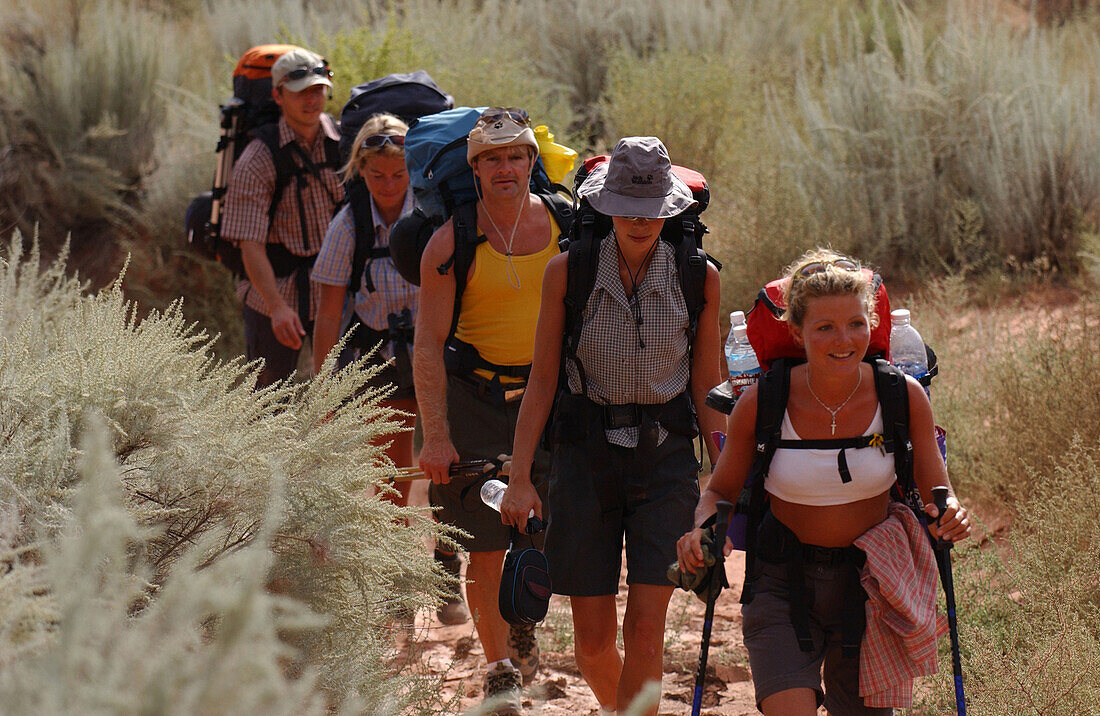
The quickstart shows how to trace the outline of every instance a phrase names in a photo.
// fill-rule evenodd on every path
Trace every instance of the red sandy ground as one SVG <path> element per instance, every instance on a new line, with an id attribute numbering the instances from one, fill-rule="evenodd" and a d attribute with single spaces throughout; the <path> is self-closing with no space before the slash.
<path id="1" fill-rule="evenodd" d="M 735 551 L 727 561 L 727 576 L 734 588 L 724 591 L 716 604 L 708 663 L 708 674 L 703 697 L 702 714 L 729 716 L 757 714 L 745 651 L 741 641 L 739 594 L 744 565 L 743 554 Z M 555 595 L 547 619 L 538 626 L 542 667 L 533 684 L 524 690 L 525 712 L 547 716 L 597 716 L 599 705 L 577 669 L 573 655 L 571 616 L 567 599 Z M 421 642 L 422 658 L 430 672 L 444 675 L 444 699 L 459 694 L 462 713 L 481 702 L 486 662 L 472 622 L 457 626 L 442 626 L 432 615 L 420 614 L 417 623 L 417 637 Z M 694 596 L 677 589 L 671 601 L 667 620 L 660 714 L 690 714 L 704 615 L 704 604 Z M 418 481 L 410 500 L 414 504 L 426 504 L 426 485 Z M 620 625 L 627 598 L 624 570 L 618 598 Z"/>

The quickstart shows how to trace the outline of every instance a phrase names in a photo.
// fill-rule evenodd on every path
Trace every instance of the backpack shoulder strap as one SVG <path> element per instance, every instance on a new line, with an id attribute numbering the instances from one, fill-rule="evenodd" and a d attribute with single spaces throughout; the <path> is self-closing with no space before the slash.
<path id="1" fill-rule="evenodd" d="M 907 381 L 903 372 L 882 359 L 874 359 L 871 364 L 874 370 L 875 387 L 881 408 L 887 450 L 892 451 L 895 463 L 896 484 L 894 497 L 905 503 L 917 513 L 918 519 L 923 516 L 922 502 L 915 485 L 912 447 L 909 420 L 909 402 Z"/>
<path id="2" fill-rule="evenodd" d="M 477 227 L 477 215 L 476 202 L 466 202 L 455 207 L 452 217 L 452 225 L 454 241 L 454 252 L 448 261 L 436 269 L 443 273 L 449 268 L 454 269 L 455 293 L 452 320 L 448 335 L 448 342 L 454 336 L 461 311 L 461 298 L 465 288 L 470 268 L 473 262 L 477 245 L 486 240 L 484 236 L 479 234 Z"/>
<path id="3" fill-rule="evenodd" d="M 576 356 L 583 325 L 583 315 L 594 285 L 599 261 L 602 238 L 609 229 L 609 219 L 603 217 L 590 207 L 585 207 L 578 212 L 573 220 L 568 239 L 562 242 L 567 248 L 567 271 L 566 290 L 564 300 L 565 314 L 559 382 L 565 386 L 565 362 L 570 359 L 577 368 L 583 394 L 587 394 L 586 376 L 583 367 Z"/>
<path id="4" fill-rule="evenodd" d="M 352 262 L 352 268 L 348 286 L 349 293 L 354 296 L 362 286 L 364 274 L 369 261 L 382 255 L 389 255 L 388 249 L 376 250 L 375 245 L 376 240 L 370 194 L 362 180 L 355 180 L 348 187 L 346 199 L 352 211 L 355 240 Z M 372 293 L 376 289 L 368 273 L 367 277 L 367 290 Z"/>
<path id="5" fill-rule="evenodd" d="M 255 128 L 251 132 L 252 136 L 262 141 L 268 149 L 271 155 L 275 170 L 275 184 L 268 210 L 269 225 L 273 220 L 284 190 L 295 175 L 299 173 L 299 169 L 293 158 L 293 153 L 290 143 L 284 147 L 279 146 L 278 123 L 269 123 Z"/>
<path id="6" fill-rule="evenodd" d="M 551 213 L 558 227 L 559 233 L 557 239 L 559 246 L 562 242 L 562 238 L 569 235 L 572 227 L 574 212 L 573 204 L 556 192 L 537 193 L 539 198 Z"/>
<path id="7" fill-rule="evenodd" d="M 693 345 L 699 318 L 705 303 L 705 286 L 707 270 L 707 255 L 699 245 L 695 232 L 694 222 L 686 217 L 682 220 L 683 232 L 680 243 L 676 247 L 676 259 L 681 285 L 689 317 L 689 349 Z"/>
<path id="8" fill-rule="evenodd" d="M 783 415 L 785 411 L 790 387 L 790 372 L 794 363 L 789 359 L 781 358 L 773 361 L 768 371 L 762 375 L 757 384 L 757 407 L 755 425 L 755 453 L 746 482 L 749 493 L 747 512 L 746 551 L 746 568 L 741 602 L 746 605 L 752 598 L 752 584 L 754 575 L 757 531 L 764 516 L 766 497 L 764 485 L 769 467 L 780 440 Z"/>

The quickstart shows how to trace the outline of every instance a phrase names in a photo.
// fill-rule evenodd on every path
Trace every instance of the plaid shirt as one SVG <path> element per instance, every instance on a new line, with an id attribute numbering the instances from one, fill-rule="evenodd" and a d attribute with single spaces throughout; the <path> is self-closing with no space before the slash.
<path id="1" fill-rule="evenodd" d="M 689 318 L 672 246 L 659 239 L 635 298 L 628 300 L 618 270 L 618 254 L 615 237 L 612 233 L 602 241 L 594 285 L 585 309 L 577 356 L 584 368 L 588 398 L 599 404 L 663 404 L 685 391 L 690 377 L 690 364 L 688 338 Z M 624 427 L 605 431 L 608 442 L 628 448 L 638 447 L 639 427 Z M 569 389 L 575 394 L 583 391 L 574 361 L 566 362 Z M 658 445 L 667 437 L 667 429 L 659 427 Z"/>
<path id="2" fill-rule="evenodd" d="M 937 671 L 937 637 L 946 632 L 946 620 L 936 612 L 937 575 L 934 556 L 926 530 L 907 506 L 891 502 L 887 519 L 870 529 L 854 541 L 854 545 L 864 551 L 868 557 L 860 580 L 868 596 L 866 607 L 867 624 L 861 647 L 859 674 L 860 694 L 868 708 L 910 708 L 912 701 L 912 682 L 915 677 L 933 674 Z"/>
<path id="3" fill-rule="evenodd" d="M 343 195 L 335 169 L 325 168 L 320 171 L 324 186 L 310 178 L 301 192 L 308 236 L 302 236 L 298 202 L 298 192 L 293 181 L 284 189 L 269 230 L 268 211 L 275 185 L 276 171 L 272 155 L 261 140 L 252 140 L 234 165 L 227 192 L 222 234 L 226 240 L 282 243 L 293 255 L 308 256 L 318 253 L 337 200 Z M 325 161 L 324 136 L 339 141 L 339 132 L 333 119 L 324 113 L 321 117 L 321 129 L 308 151 L 310 159 L 318 166 Z M 260 295 L 246 278 L 238 282 L 237 295 L 249 307 L 267 316 L 272 314 Z M 292 309 L 296 309 L 298 301 L 294 275 L 276 278 L 276 284 L 280 295 Z M 281 147 L 295 140 L 295 134 L 281 116 L 278 122 L 279 143 Z M 311 297 L 310 318 L 315 317 L 319 299 L 314 293 Z"/>
<path id="4" fill-rule="evenodd" d="M 354 298 L 354 311 L 365 325 L 376 330 L 389 330 L 388 316 L 409 307 L 415 319 L 419 289 L 403 279 L 389 256 L 368 260 L 364 268 L 364 278 L 369 272 L 375 288 L 373 293 L 368 291 L 364 280 Z M 329 225 L 321 248 L 311 273 L 311 280 L 316 283 L 337 286 L 347 286 L 350 280 L 355 242 L 354 214 L 350 205 L 342 208 Z M 371 209 L 376 248 L 386 248 L 389 244 L 388 237 L 391 227 L 386 225 L 380 216 L 372 198 Z M 402 216 L 411 212 L 414 206 L 411 189 L 406 195 Z M 392 347 L 387 344 L 386 349 L 392 351 Z"/>

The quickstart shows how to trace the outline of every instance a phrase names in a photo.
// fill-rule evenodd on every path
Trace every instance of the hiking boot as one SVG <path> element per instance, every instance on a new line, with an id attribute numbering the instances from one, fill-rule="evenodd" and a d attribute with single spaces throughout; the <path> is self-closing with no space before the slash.
<path id="1" fill-rule="evenodd" d="M 462 599 L 460 585 L 456 583 L 453 587 L 454 591 L 445 598 L 443 603 L 437 610 L 437 618 L 444 625 L 457 625 L 465 623 L 470 617 Z M 445 570 L 457 579 L 460 579 L 461 561 L 457 554 L 445 555 L 437 550 L 434 555 L 436 560 Z"/>
<path id="2" fill-rule="evenodd" d="M 487 673 L 484 688 L 485 698 L 483 703 L 492 700 L 495 705 L 490 716 L 520 716 L 522 712 L 521 690 L 522 678 L 520 671 L 513 666 L 506 660 L 496 665 L 494 669 Z"/>
<path id="3" fill-rule="evenodd" d="M 509 656 L 512 663 L 521 673 L 523 685 L 529 685 L 537 673 L 540 659 L 540 650 L 534 623 L 520 626 L 511 626 L 508 639 Z"/>

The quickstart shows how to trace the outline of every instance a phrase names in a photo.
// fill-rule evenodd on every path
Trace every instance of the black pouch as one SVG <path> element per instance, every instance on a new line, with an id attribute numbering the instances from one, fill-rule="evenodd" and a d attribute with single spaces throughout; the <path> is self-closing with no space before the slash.
<path id="1" fill-rule="evenodd" d="M 546 557 L 541 551 L 534 548 L 527 548 L 520 550 L 510 549 L 505 558 L 498 599 L 498 604 L 501 615 L 507 623 L 516 626 L 535 624 L 543 620 L 547 614 L 552 588 Z"/>

